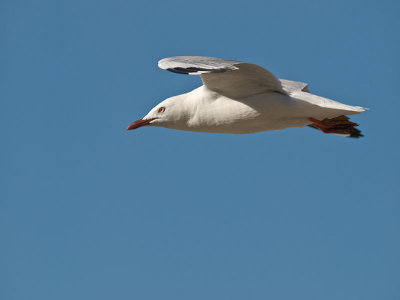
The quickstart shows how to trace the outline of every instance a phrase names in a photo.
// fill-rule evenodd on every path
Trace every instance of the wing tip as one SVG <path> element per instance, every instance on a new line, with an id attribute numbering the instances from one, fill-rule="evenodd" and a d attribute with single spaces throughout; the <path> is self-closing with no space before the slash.
<path id="1" fill-rule="evenodd" d="M 239 68 L 234 65 L 241 63 L 241 62 L 222 59 L 210 57 L 196 56 L 176 56 L 164 58 L 158 61 L 158 67 L 162 69 L 181 74 L 185 74 L 198 75 L 206 73 L 220 73 L 231 70 L 236 70 Z M 225 66 L 224 64 L 220 65 L 216 64 L 214 60 L 219 60 L 225 62 Z M 229 62 L 229 64 L 226 63 Z"/>

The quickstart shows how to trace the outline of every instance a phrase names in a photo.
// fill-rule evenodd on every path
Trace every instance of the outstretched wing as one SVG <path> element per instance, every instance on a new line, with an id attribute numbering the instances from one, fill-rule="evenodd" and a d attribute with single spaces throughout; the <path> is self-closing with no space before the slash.
<path id="1" fill-rule="evenodd" d="M 257 65 L 253 64 L 236 61 L 217 58 L 194 56 L 176 56 L 178 57 L 164 58 L 158 62 L 158 66 L 169 71 L 182 74 L 200 75 L 205 86 L 210 89 L 231 98 L 241 98 L 257 94 L 268 92 L 278 92 L 286 94 L 285 90 L 282 87 L 280 80 L 267 70 Z"/>

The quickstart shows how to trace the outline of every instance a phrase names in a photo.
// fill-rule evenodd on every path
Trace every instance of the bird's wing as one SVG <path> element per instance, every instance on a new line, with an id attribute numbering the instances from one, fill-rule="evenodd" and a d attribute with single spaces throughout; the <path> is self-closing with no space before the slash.
<path id="1" fill-rule="evenodd" d="M 279 79 L 281 83 L 283 90 L 290 94 L 297 91 L 309 92 L 309 87 L 307 83 L 300 82 L 282 79 Z"/>
<path id="2" fill-rule="evenodd" d="M 210 89 L 231 98 L 239 98 L 267 92 L 278 92 L 286 94 L 278 78 L 274 76 L 271 72 L 257 65 L 253 64 L 236 61 L 217 58 L 194 56 L 178 56 L 163 59 L 158 62 L 159 67 L 175 73 L 195 75 L 200 75 L 205 86 Z"/>

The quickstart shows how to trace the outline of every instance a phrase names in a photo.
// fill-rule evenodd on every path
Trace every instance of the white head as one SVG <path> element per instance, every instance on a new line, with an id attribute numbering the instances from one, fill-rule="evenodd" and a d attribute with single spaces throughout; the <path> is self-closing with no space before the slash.
<path id="1" fill-rule="evenodd" d="M 156 106 L 143 118 L 136 121 L 129 125 L 128 130 L 136 129 L 143 126 L 153 126 L 164 127 L 174 129 L 182 129 L 187 126 L 187 122 L 190 118 L 190 111 L 184 104 L 184 99 L 183 95 L 179 95 L 167 99 L 163 101 Z"/>

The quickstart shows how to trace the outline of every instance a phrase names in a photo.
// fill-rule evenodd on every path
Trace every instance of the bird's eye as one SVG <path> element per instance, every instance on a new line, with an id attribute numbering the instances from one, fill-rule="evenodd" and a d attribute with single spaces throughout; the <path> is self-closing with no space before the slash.
<path id="1" fill-rule="evenodd" d="M 160 107 L 158 110 L 159 113 L 163 113 L 165 111 L 165 107 Z"/>

